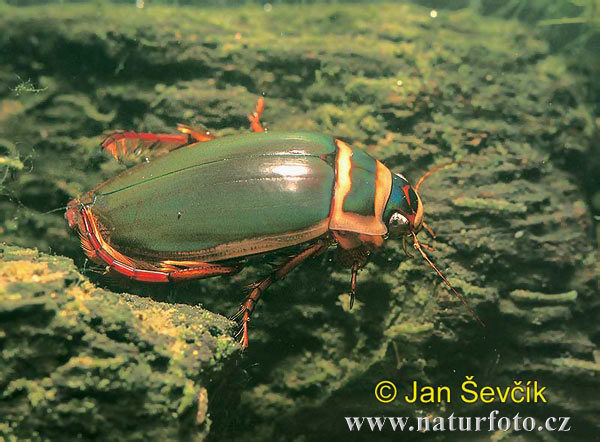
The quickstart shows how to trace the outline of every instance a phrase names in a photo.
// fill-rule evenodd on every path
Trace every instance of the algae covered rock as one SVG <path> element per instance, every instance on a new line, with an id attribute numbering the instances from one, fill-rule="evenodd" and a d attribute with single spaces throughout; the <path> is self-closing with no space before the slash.
<path id="1" fill-rule="evenodd" d="M 230 336 L 232 323 L 220 316 L 192 306 L 164 304 L 131 295 L 121 295 L 97 288 L 78 272 L 70 259 L 43 254 L 36 251 L 0 244 L 0 434 L 6 441 L 33 438 L 55 440 L 88 439 L 93 438 L 138 440 L 183 438 L 202 440 L 210 430 L 216 379 L 232 373 L 239 347 Z"/>

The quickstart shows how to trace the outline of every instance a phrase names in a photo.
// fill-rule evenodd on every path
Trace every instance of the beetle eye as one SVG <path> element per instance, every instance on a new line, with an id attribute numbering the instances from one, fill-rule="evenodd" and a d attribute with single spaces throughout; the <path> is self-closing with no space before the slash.
<path id="1" fill-rule="evenodd" d="M 408 232 L 410 223 L 408 219 L 403 215 L 395 211 L 391 216 L 388 223 L 389 233 L 395 236 Z"/>

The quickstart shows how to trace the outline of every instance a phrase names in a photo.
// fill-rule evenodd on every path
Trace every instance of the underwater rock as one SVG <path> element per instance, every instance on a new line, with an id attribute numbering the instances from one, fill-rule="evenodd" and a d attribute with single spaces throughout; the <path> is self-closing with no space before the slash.
<path id="1" fill-rule="evenodd" d="M 235 362 L 240 348 L 230 335 L 232 323 L 223 317 L 192 306 L 161 303 L 131 295 L 121 295 L 97 288 L 78 272 L 70 259 L 44 254 L 37 251 L 0 244 L 0 416 L 0 437 L 4 440 L 42 439 L 61 440 L 100 438 L 116 440 L 183 438 L 202 441 L 210 430 L 216 379 L 220 376 L 235 375 Z"/>

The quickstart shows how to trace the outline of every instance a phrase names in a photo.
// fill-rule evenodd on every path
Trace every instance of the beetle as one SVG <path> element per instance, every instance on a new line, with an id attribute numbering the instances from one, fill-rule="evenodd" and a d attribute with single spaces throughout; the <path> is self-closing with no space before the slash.
<path id="1" fill-rule="evenodd" d="M 249 117 L 252 133 L 218 139 L 206 132 L 178 124 L 179 134 L 157 134 L 116 131 L 102 142 L 102 147 L 118 159 L 132 153 L 154 153 L 156 158 L 131 167 L 69 203 L 65 215 L 70 227 L 79 234 L 83 249 L 91 260 L 104 266 L 110 271 L 138 281 L 164 283 L 234 274 L 242 269 L 244 258 L 299 246 L 301 250 L 281 264 L 270 274 L 254 284 L 235 317 L 241 320 L 241 343 L 245 349 L 248 345 L 248 321 L 262 293 L 275 281 L 282 278 L 307 259 L 321 254 L 334 245 L 337 249 L 337 259 L 342 266 L 351 269 L 350 306 L 354 303 L 357 273 L 367 262 L 370 254 L 380 248 L 387 237 L 413 240 L 414 247 L 474 315 L 462 297 L 430 260 L 417 236 L 424 226 L 433 234 L 423 221 L 424 207 L 418 192 L 419 186 L 431 173 L 444 165 L 431 170 L 413 187 L 403 175 L 392 172 L 377 159 L 337 138 L 312 132 L 265 132 L 260 122 L 265 100 L 261 97 Z"/>

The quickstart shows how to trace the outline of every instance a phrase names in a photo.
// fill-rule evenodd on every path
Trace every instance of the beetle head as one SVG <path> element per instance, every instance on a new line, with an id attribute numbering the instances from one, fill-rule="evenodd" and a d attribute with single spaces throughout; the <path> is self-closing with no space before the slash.
<path id="1" fill-rule="evenodd" d="M 411 186 L 403 175 L 394 173 L 392 175 L 392 189 L 384 213 L 384 218 L 387 224 L 389 236 L 398 238 L 405 236 L 409 236 L 420 231 L 423 225 L 423 204 L 416 190 Z"/>

